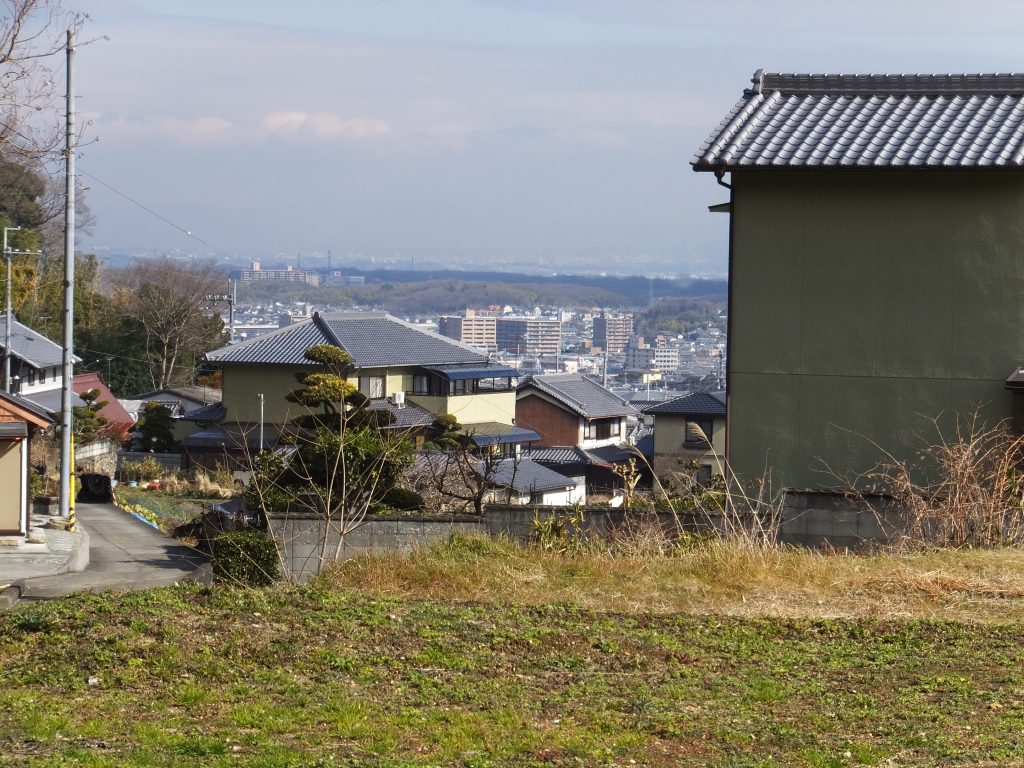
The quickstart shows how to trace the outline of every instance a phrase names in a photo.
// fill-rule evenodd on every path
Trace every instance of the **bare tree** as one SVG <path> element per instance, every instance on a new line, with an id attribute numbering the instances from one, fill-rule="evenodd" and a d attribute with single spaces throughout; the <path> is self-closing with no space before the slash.
<path id="1" fill-rule="evenodd" d="M 453 505 L 465 510 L 471 505 L 475 514 L 482 515 L 485 502 L 503 489 L 506 493 L 506 501 L 510 504 L 515 492 L 515 480 L 520 461 L 519 456 L 503 456 L 498 453 L 487 451 L 478 454 L 467 448 L 423 452 L 418 455 L 413 476 L 413 489 L 427 497 L 434 496 L 436 500 L 449 507 Z"/>
<path id="2" fill-rule="evenodd" d="M 166 257 L 138 262 L 113 273 L 113 297 L 121 310 L 138 322 L 145 337 L 145 351 L 150 363 L 153 388 L 161 389 L 177 382 L 183 375 L 183 361 L 187 362 L 189 373 L 195 357 L 224 343 L 223 321 L 217 316 L 210 318 L 203 312 L 209 303 L 205 296 L 220 291 L 227 276 L 211 261 L 179 262 Z"/>
<path id="3" fill-rule="evenodd" d="M 66 30 L 78 31 L 86 16 L 65 10 L 60 0 L 0 0 L 0 155 L 40 158 L 61 144 L 62 127 L 56 117 L 60 109 L 59 88 L 62 79 L 56 75 L 60 65 L 53 58 L 65 47 Z"/>

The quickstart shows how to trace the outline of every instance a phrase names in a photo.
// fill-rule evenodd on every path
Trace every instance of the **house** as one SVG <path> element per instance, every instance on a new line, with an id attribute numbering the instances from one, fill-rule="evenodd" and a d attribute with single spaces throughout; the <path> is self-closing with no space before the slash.
<path id="1" fill-rule="evenodd" d="M 1013 416 L 1012 393 L 1003 389 L 1007 375 L 1024 361 L 1024 103 L 1024 75 L 793 75 L 759 72 L 695 155 L 693 170 L 713 174 L 729 193 L 729 310 L 726 456 L 738 478 L 750 481 L 768 471 L 776 489 L 840 489 L 887 457 L 912 463 L 925 443 L 953 433 L 957 420 L 979 409 L 989 425 Z"/>
<path id="2" fill-rule="evenodd" d="M 12 537 L 14 543 L 28 533 L 30 494 L 30 442 L 36 431 L 52 425 L 53 421 L 46 410 L 26 398 L 0 390 L 0 487 L 3 491 L 0 495 L 0 538 Z"/>
<path id="3" fill-rule="evenodd" d="M 106 419 L 111 428 L 112 434 L 126 434 L 131 429 L 135 422 L 135 418 L 124 408 L 105 383 L 98 372 L 86 372 L 74 374 L 72 388 L 77 395 L 94 390 L 98 391 L 99 395 L 96 401 L 106 403 L 98 410 L 98 415 Z"/>
<path id="4" fill-rule="evenodd" d="M 622 486 L 622 480 L 618 472 L 632 461 L 638 468 L 647 483 L 650 479 L 644 451 L 649 441 L 630 445 L 629 425 L 639 412 L 632 405 L 594 380 L 581 374 L 557 374 L 526 377 L 517 388 L 516 414 L 518 426 L 536 431 L 541 437 L 530 449 L 530 458 L 539 464 L 584 483 L 588 493 L 606 493 Z"/>
<path id="5" fill-rule="evenodd" d="M 635 408 L 596 381 L 581 374 L 556 374 L 524 377 L 517 388 L 515 406 L 516 421 L 519 426 L 536 431 L 540 436 L 537 446 L 576 446 L 586 449 L 623 442 L 627 433 L 627 419 L 637 413 Z"/>
<path id="6" fill-rule="evenodd" d="M 218 404 L 221 400 L 221 390 L 211 387 L 197 385 L 170 387 L 158 390 L 154 390 L 135 395 L 128 400 L 145 404 L 151 402 L 157 402 L 168 408 L 173 416 L 178 417 L 188 415 L 196 410 Z"/>
<path id="7" fill-rule="evenodd" d="M 704 485 L 715 475 L 724 475 L 725 460 L 726 405 L 724 392 L 692 393 L 644 407 L 644 414 L 653 417 L 653 468 L 659 475 L 685 471 L 692 461 L 697 464 L 696 481 Z"/>
<path id="8" fill-rule="evenodd" d="M 424 330 L 382 312 L 347 312 L 315 315 L 307 320 L 207 354 L 207 360 L 222 367 L 222 404 L 204 428 L 184 439 L 184 447 L 191 453 L 213 452 L 234 454 L 236 459 L 246 450 L 254 452 L 259 449 L 258 428 L 263 424 L 264 447 L 271 447 L 281 427 L 307 410 L 285 399 L 299 385 L 295 375 L 317 369 L 303 355 L 309 347 L 326 343 L 345 350 L 353 359 L 356 370 L 349 381 L 370 399 L 369 408 L 388 410 L 396 419 L 392 427 L 404 429 L 421 441 L 438 416 L 453 415 L 471 442 L 504 450 L 539 438 L 533 431 L 515 428 L 515 389 L 518 373 L 515 369 L 491 363 L 486 355 L 452 339 Z"/>
<path id="9" fill-rule="evenodd" d="M 14 319 L 10 330 L 11 382 L 10 391 L 23 396 L 50 413 L 60 413 L 61 407 L 63 372 L 63 350 L 61 346 Z M 7 337 L 5 316 L 0 315 L 0 352 Z M 79 398 L 73 397 L 73 405 L 83 405 Z M 73 363 L 81 362 L 80 358 L 73 356 Z"/>
<path id="10" fill-rule="evenodd" d="M 512 456 L 477 455 L 456 451 L 421 451 L 417 455 L 413 466 L 404 481 L 423 497 L 432 508 L 450 511 L 481 511 L 484 504 L 563 506 L 586 502 L 585 485 L 582 479 L 567 477 L 562 473 L 550 469 L 526 455 Z"/>

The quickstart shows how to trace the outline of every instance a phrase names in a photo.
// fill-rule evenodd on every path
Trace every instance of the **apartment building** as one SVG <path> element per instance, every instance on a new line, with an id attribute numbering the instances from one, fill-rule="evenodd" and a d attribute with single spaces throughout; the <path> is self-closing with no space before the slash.
<path id="1" fill-rule="evenodd" d="M 475 310 L 467 309 L 462 316 L 439 316 L 438 329 L 440 334 L 480 350 L 485 350 L 489 354 L 497 351 L 496 338 L 496 317 L 489 315 L 478 315 Z"/>
<path id="2" fill-rule="evenodd" d="M 633 315 L 629 313 L 611 313 L 603 309 L 600 314 L 593 319 L 593 346 L 612 354 L 620 354 L 627 346 L 633 334 Z"/>
<path id="3" fill-rule="evenodd" d="M 496 344 L 498 350 L 523 355 L 558 355 L 561 339 L 561 321 L 555 317 L 542 317 L 527 316 L 523 317 L 496 317 Z"/>

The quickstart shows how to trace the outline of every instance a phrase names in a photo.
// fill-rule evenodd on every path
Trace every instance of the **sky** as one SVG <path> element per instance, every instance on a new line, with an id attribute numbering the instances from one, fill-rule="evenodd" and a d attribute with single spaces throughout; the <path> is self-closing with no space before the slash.
<path id="1" fill-rule="evenodd" d="M 83 137 L 77 163 L 95 221 L 80 247 L 102 254 L 185 253 L 289 263 L 333 252 L 335 267 L 374 261 L 399 266 L 438 264 L 563 272 L 718 275 L 727 271 L 727 216 L 708 213 L 707 206 L 728 199 L 711 175 L 694 173 L 689 164 L 699 145 L 741 95 L 755 69 L 786 72 L 985 72 L 1019 70 L 1024 5 L 1014 2 L 955 2 L 822 2 L 721 0 L 395 0 L 82 0 L 75 7 L 89 14 L 76 57 L 77 111 Z"/>

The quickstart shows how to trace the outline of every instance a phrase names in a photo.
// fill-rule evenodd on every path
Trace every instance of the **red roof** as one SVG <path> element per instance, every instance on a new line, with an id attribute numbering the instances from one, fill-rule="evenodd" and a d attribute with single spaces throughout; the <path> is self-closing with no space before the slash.
<path id="1" fill-rule="evenodd" d="M 135 423 L 134 419 L 122 406 L 103 381 L 98 372 L 74 374 L 72 390 L 78 394 L 94 389 L 98 389 L 100 393 L 98 400 L 107 402 L 105 406 L 99 410 L 99 414 L 107 419 L 109 423 L 123 425 L 130 427 Z"/>

